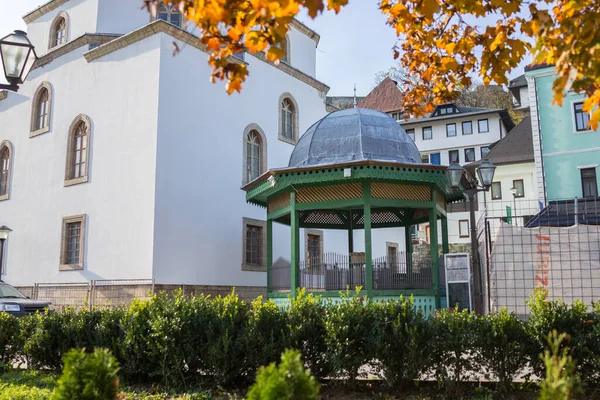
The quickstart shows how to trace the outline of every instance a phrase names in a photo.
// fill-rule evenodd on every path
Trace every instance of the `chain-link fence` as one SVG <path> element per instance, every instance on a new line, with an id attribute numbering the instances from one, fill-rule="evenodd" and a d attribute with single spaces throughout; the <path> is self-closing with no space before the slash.
<path id="1" fill-rule="evenodd" d="M 95 280 L 85 283 L 37 283 L 32 287 L 17 287 L 22 293 L 32 299 L 52 302 L 56 309 L 61 309 L 65 307 L 85 308 L 89 308 L 97 306 L 108 307 L 114 307 L 123 305 L 128 306 L 135 298 L 147 298 L 153 295 L 155 291 L 155 285 L 152 279 L 142 280 L 131 279 L 133 280 Z"/>
<path id="2" fill-rule="evenodd" d="M 545 288 L 548 292 L 548 298 L 554 300 L 560 298 L 568 304 L 578 299 L 589 305 L 596 301 L 600 301 L 600 198 L 576 199 L 549 202 L 545 207 L 536 200 L 518 200 L 507 202 L 495 201 L 486 209 L 484 233 L 479 237 L 480 248 L 487 270 L 488 307 L 493 311 L 503 306 L 521 315 L 528 315 L 530 311 L 526 305 L 526 301 L 536 288 Z"/>

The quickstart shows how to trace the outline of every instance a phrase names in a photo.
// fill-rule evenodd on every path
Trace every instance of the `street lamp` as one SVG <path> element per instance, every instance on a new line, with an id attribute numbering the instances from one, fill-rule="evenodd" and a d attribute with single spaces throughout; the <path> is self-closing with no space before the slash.
<path id="1" fill-rule="evenodd" d="M 5 89 L 13 91 L 18 91 L 18 86 L 24 82 L 32 67 L 37 57 L 33 46 L 27 37 L 26 33 L 16 29 L 13 33 L 6 36 L 0 40 L 0 56 L 2 60 L 4 75 L 9 84 L 7 85 L 0 84 L 0 89 Z"/>
<path id="2" fill-rule="evenodd" d="M 513 214 L 512 218 L 514 222 L 514 225 L 517 226 L 516 213 L 516 198 L 518 191 L 518 190 L 513 184 L 513 186 L 510 190 L 513 196 Z"/>
<path id="3" fill-rule="evenodd" d="M 492 163 L 487 160 L 483 160 L 480 164 L 477 173 L 479 180 L 474 180 L 470 187 L 461 191 L 468 196 L 470 209 L 470 228 L 472 261 L 473 279 L 473 289 L 474 309 L 477 314 L 483 314 L 483 309 L 482 276 L 478 250 L 476 221 L 475 214 L 475 200 L 478 192 L 488 191 L 492 184 L 496 167 Z M 448 168 L 447 173 L 450 186 L 452 189 L 459 190 L 462 177 L 465 172 L 463 168 L 457 163 L 452 163 Z"/>
<path id="4" fill-rule="evenodd" d="M 8 237 L 9 234 L 12 230 L 6 226 L 4 225 L 0 227 L 0 272 L 2 271 L 3 263 L 4 246 L 5 241 Z"/>

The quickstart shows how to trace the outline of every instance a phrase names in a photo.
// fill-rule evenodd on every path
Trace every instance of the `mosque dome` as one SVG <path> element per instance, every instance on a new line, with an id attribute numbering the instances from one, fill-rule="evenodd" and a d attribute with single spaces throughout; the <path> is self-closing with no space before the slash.
<path id="1" fill-rule="evenodd" d="M 394 118 L 382 112 L 369 109 L 354 108 L 332 112 L 311 126 L 299 139 L 290 157 L 289 167 L 313 166 L 364 160 L 388 161 L 402 163 L 418 164 L 422 162 L 420 153 L 414 142 L 406 133 Z"/>

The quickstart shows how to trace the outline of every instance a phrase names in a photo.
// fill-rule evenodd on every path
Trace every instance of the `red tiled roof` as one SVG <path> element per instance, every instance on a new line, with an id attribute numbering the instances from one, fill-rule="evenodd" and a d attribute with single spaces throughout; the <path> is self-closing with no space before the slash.
<path id="1" fill-rule="evenodd" d="M 402 94 L 395 81 L 388 77 L 387 77 L 378 85 L 363 99 L 358 102 L 358 107 L 377 110 L 384 112 L 401 111 L 403 108 Z"/>

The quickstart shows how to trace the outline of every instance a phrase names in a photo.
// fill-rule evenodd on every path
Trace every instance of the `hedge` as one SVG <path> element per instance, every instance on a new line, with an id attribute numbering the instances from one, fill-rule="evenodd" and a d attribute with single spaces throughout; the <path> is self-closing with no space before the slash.
<path id="1" fill-rule="evenodd" d="M 159 294 L 148 300 L 136 300 L 130 307 L 122 309 L 67 310 L 49 315 L 31 315 L 19 319 L 0 313 L 0 362 L 7 366 L 23 363 L 30 369 L 61 371 L 63 354 L 72 348 L 107 348 L 115 355 L 121 367 L 120 376 L 126 383 L 155 383 L 177 388 L 199 383 L 222 387 L 247 387 L 254 379 L 259 367 L 277 361 L 284 349 L 297 349 L 317 380 L 327 377 L 352 380 L 361 377 L 377 375 L 392 387 L 399 387 L 424 376 L 432 377 L 451 392 L 461 383 L 483 372 L 507 391 L 516 376 L 532 371 L 540 378 L 545 367 L 539 355 L 548 348 L 547 338 L 552 329 L 568 335 L 564 344 L 576 362 L 578 375 L 589 389 L 600 387 L 600 302 L 590 311 L 579 302 L 569 305 L 544 300 L 544 293 L 538 293 L 530 300 L 531 315 L 527 323 L 504 311 L 483 316 L 443 309 L 427 320 L 409 297 L 394 301 L 378 302 L 346 293 L 343 301 L 335 304 L 303 292 L 286 307 L 278 307 L 273 302 L 257 300 L 251 303 L 243 302 L 234 294 L 214 299 L 206 296 L 186 297 L 177 293 L 172 295 Z"/>

